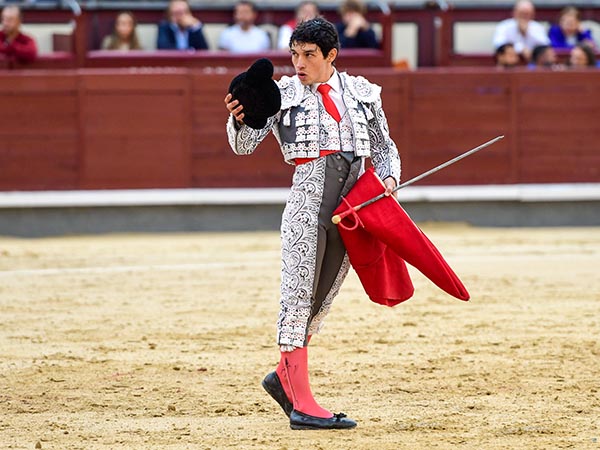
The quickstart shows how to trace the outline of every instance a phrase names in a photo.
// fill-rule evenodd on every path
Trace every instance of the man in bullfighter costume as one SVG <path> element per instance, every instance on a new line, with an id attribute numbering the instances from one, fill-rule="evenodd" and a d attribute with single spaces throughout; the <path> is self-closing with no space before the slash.
<path id="1" fill-rule="evenodd" d="M 400 180 L 400 160 L 397 148 L 391 139 L 380 96 L 381 88 L 362 77 L 357 77 L 336 71 L 335 61 L 339 51 L 339 40 L 335 27 L 324 19 L 318 18 L 301 23 L 293 33 L 290 40 L 291 59 L 296 73 L 293 77 L 283 76 L 277 83 L 281 105 L 267 117 L 256 117 L 256 105 L 245 101 L 231 89 L 225 100 L 230 115 L 227 125 L 228 140 L 237 155 L 250 155 L 271 130 L 281 147 L 285 161 L 295 166 L 291 189 L 281 222 L 282 259 L 280 312 L 277 324 L 277 338 L 281 360 L 276 370 L 265 377 L 263 386 L 289 416 L 292 429 L 339 429 L 356 427 L 356 422 L 341 414 L 333 414 L 319 405 L 313 397 L 309 384 L 307 347 L 313 334 L 318 333 L 349 268 L 348 256 L 337 228 L 331 221 L 333 212 L 364 170 L 364 159 L 370 157 L 376 173 L 383 182 L 388 196 Z M 268 92 L 258 88 L 257 102 L 271 102 Z"/>

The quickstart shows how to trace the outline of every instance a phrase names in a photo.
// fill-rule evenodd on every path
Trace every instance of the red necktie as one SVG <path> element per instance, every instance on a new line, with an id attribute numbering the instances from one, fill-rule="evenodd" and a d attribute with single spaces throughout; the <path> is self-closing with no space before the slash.
<path id="1" fill-rule="evenodd" d="M 327 112 L 338 122 L 340 123 L 341 117 L 337 108 L 334 102 L 330 97 L 329 92 L 332 88 L 329 84 L 321 84 L 316 90 L 321 94 L 324 106 Z"/>

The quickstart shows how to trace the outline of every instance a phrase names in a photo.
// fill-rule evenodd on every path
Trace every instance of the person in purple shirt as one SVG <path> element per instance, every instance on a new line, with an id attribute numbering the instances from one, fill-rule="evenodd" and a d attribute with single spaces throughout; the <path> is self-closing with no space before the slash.
<path id="1" fill-rule="evenodd" d="M 559 23 L 551 27 L 548 34 L 552 47 L 560 49 L 569 49 L 578 44 L 584 44 L 594 48 L 596 47 L 591 34 L 591 30 L 583 28 L 580 21 L 580 14 L 577 8 L 570 6 L 562 10 L 559 17 Z"/>

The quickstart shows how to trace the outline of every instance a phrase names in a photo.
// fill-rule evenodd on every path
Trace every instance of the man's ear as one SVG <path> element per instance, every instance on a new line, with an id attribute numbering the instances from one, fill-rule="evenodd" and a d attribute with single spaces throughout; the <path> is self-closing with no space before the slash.
<path id="1" fill-rule="evenodd" d="M 338 50 L 336 48 L 332 48 L 328 54 L 326 58 L 327 61 L 331 63 L 333 63 L 336 59 L 338 54 Z"/>

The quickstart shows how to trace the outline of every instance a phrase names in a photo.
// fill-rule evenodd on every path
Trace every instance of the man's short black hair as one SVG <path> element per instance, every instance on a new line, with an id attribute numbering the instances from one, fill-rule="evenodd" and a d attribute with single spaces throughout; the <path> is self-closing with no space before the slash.
<path id="1" fill-rule="evenodd" d="M 294 43 L 312 43 L 317 45 L 320 49 L 325 59 L 331 50 L 335 48 L 339 52 L 340 46 L 339 37 L 336 28 L 332 23 L 321 17 L 301 22 L 291 35 L 289 46 L 292 47 Z"/>

